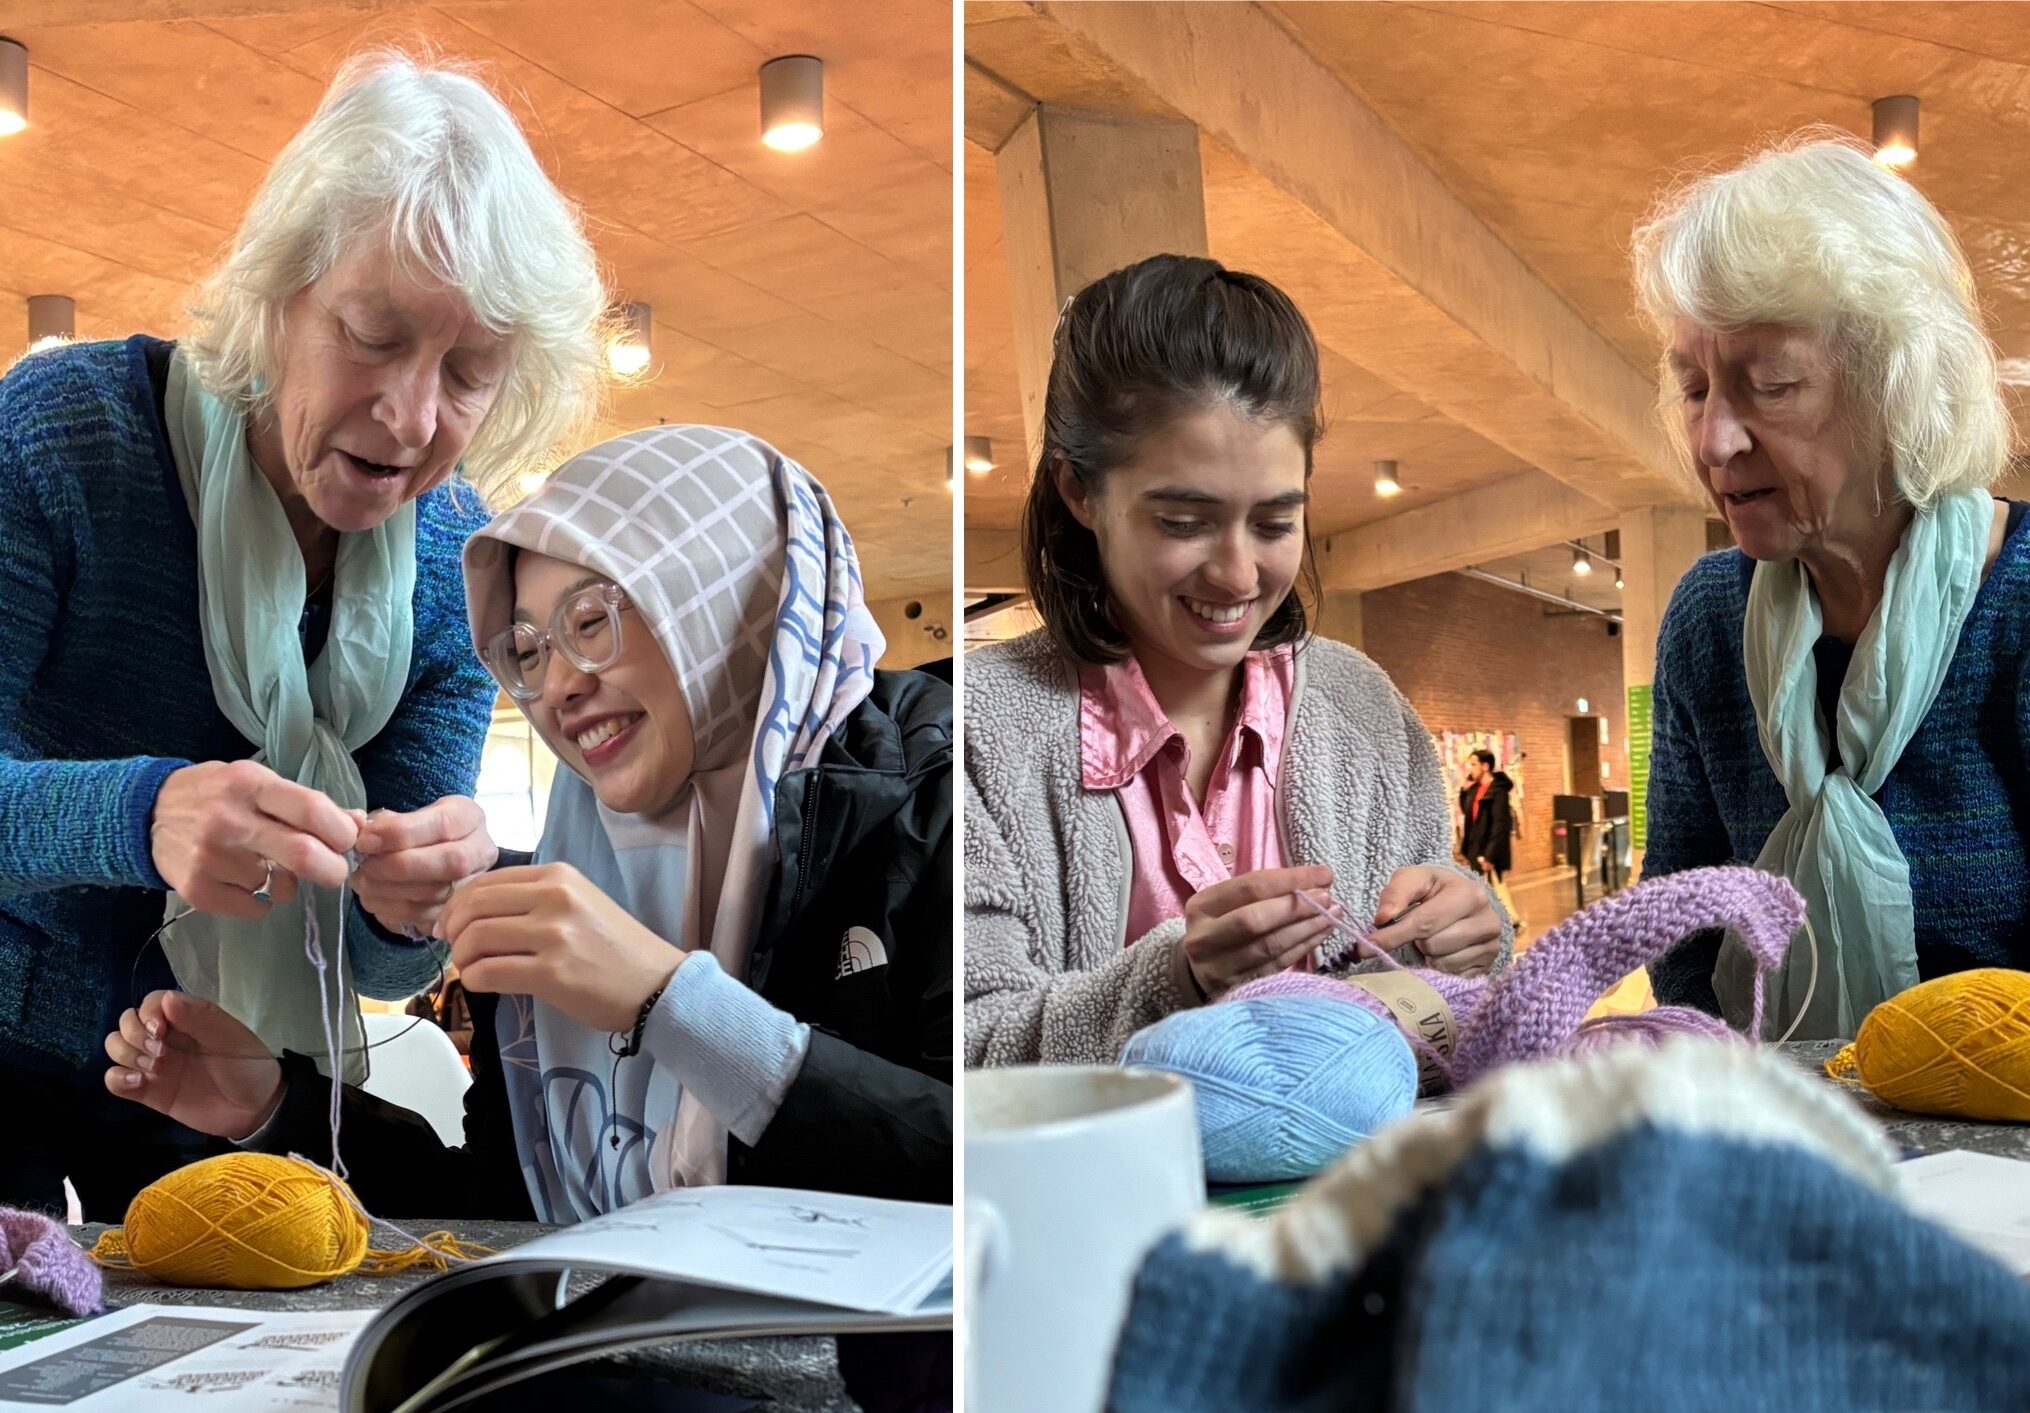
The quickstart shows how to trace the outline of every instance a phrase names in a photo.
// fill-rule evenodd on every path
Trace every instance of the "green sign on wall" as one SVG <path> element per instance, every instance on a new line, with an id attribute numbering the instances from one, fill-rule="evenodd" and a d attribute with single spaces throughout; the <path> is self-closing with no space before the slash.
<path id="1" fill-rule="evenodd" d="M 1630 822 L 1633 848 L 1646 848 L 1646 804 L 1652 736 L 1652 689 L 1648 683 L 1627 689 L 1627 744 L 1629 763 Z"/>

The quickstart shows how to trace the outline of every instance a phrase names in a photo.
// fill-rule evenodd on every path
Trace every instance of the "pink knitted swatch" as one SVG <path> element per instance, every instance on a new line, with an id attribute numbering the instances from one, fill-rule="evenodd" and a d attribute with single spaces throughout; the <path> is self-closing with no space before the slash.
<path id="1" fill-rule="evenodd" d="M 1643 882 L 1576 914 L 1547 933 L 1495 979 L 1466 978 L 1427 968 L 1407 969 L 1374 948 L 1387 965 L 1412 972 L 1438 991 L 1453 1010 L 1459 1033 L 1451 1058 L 1439 1062 L 1455 1089 L 1499 1065 L 1560 1053 L 1576 1053 L 1624 1041 L 1654 1044 L 1672 1034 L 1734 1035 L 1718 1018 L 1688 1008 L 1664 1007 L 1636 1015 L 1583 1020 L 1591 1005 L 1628 974 L 1659 958 L 1694 931 L 1732 927 L 1758 961 L 1750 1036 L 1761 1032 L 1763 1000 L 1761 975 L 1780 963 L 1805 915 L 1804 902 L 1787 880 L 1749 867 L 1731 866 L 1686 871 Z M 1261 996 L 1309 995 L 1357 1004 L 1395 1019 L 1387 1006 L 1369 993 L 1335 977 L 1289 972 L 1247 984 L 1226 994 L 1222 1002 Z M 1420 1037 L 1410 1037 L 1421 1052 L 1431 1053 Z"/>
<path id="2" fill-rule="evenodd" d="M 98 1311 L 102 1294 L 102 1280 L 99 1269 L 71 1239 L 64 1225 L 43 1214 L 0 1206 L 0 1281 L 0 1293 L 10 1297 L 37 1293 L 69 1313 L 82 1316 Z"/>

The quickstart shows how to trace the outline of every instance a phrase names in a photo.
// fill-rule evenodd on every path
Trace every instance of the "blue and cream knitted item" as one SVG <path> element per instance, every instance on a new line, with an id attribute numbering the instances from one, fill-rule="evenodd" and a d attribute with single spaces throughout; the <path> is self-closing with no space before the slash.
<path id="1" fill-rule="evenodd" d="M 1157 1244 L 1139 1272 L 1111 1378 L 1111 1413 L 1295 1413 L 1312 1410 L 1441 1413 L 1496 1407 L 1507 1413 L 1732 1413 L 1776 1408 L 1796 1413 L 1992 1413 L 2030 1408 L 2030 1284 L 1912 1213 L 1893 1195 L 1891 1146 L 1849 1101 L 1777 1055 L 1707 1040 L 1682 1038 L 1654 1051 L 1628 1047 L 1496 1071 L 1447 1110 L 1423 1113 L 1375 1135 L 1269 1218 L 1209 1212 Z"/>
<path id="2" fill-rule="evenodd" d="M 2030 663 L 2030 532 L 2013 528 L 1965 620 L 1947 676 L 1926 717 L 1875 797 L 1909 867 L 1918 971 L 1923 979 L 1981 966 L 2030 967 Z M 1658 633 L 1644 876 L 1756 859 L 1789 804 L 1761 746 L 1744 668 L 1743 626 L 1752 561 L 1733 549 L 1701 558 L 1679 584 Z M 1719 1012 L 1710 982 L 1720 937 L 1710 932 L 1690 940 L 1650 969 L 1658 1001 Z M 1819 672 L 1836 686 L 1848 655 L 1824 640 L 1818 650 Z"/>
<path id="3" fill-rule="evenodd" d="M 197 761 L 245 759 L 254 750 L 217 709 L 198 624 L 195 531 L 164 436 L 148 360 L 166 346 L 140 336 L 121 343 L 88 343 L 24 358 L 0 382 L 0 1066 L 81 1074 L 103 1065 L 102 1038 L 144 989 L 174 984 L 154 947 L 135 965 L 139 946 L 161 924 L 166 884 L 153 865 L 147 833 L 157 791 L 170 772 Z M 370 807 L 409 810 L 473 788 L 494 691 L 466 633 L 460 554 L 465 540 L 486 518 L 475 493 L 438 488 L 418 502 L 413 654 L 405 697 L 385 729 L 356 752 Z M 416 992 L 438 975 L 434 950 L 382 932 L 354 909 L 346 945 L 354 982 L 365 994 L 396 998 Z M 323 625 L 305 617 L 310 652 L 321 646 Z"/>

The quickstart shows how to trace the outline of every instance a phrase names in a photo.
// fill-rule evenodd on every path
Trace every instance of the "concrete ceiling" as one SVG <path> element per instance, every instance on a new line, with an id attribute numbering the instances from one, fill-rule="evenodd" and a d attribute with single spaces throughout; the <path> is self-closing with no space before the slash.
<path id="1" fill-rule="evenodd" d="M 654 306 L 654 376 L 617 396 L 601 429 L 607 434 L 664 420 L 738 425 L 770 439 L 828 483 L 853 530 L 873 597 L 945 592 L 950 580 L 950 500 L 945 485 L 951 397 L 951 14 L 945 0 L 861 0 L 851 7 L 750 0 L 503 0 L 423 6 L 338 0 L 0 0 L 0 32 L 30 48 L 32 128 L 0 143 L 0 368 L 22 350 L 28 294 L 74 295 L 83 338 L 179 331 L 186 289 L 231 236 L 267 162 L 310 114 L 336 66 L 359 47 L 391 43 L 475 62 L 520 118 L 543 165 L 580 206 L 617 295 Z M 827 137 L 803 154 L 776 154 L 758 143 L 757 66 L 783 53 L 813 53 L 826 59 Z"/>
<path id="2" fill-rule="evenodd" d="M 1578 409 L 1589 426 L 1610 403 L 1629 442 L 1634 393 L 1649 386 L 1656 348 L 1633 312 L 1626 257 L 1632 225 L 1679 173 L 1736 159 L 1757 144 L 1819 122 L 1866 134 L 1872 97 L 1910 91 L 1923 99 L 1922 153 L 1908 174 L 1943 210 L 1965 243 L 2000 351 L 2030 372 L 2030 190 L 2016 175 L 2030 132 L 2030 28 L 2018 6 L 1857 4 L 1372 4 L 1148 7 L 969 4 L 966 34 L 967 431 L 994 436 L 1002 468 L 967 483 L 967 524 L 1012 526 L 1027 481 L 993 153 L 1035 101 L 1198 121 L 1211 253 L 1284 282 L 1311 317 L 1324 349 L 1329 436 L 1320 448 L 1315 529 L 1328 536 L 1506 481 L 1514 497 L 1540 469 L 1584 491 L 1593 486 L 1546 456 L 1522 454 L 1531 432 L 1492 413 L 1515 394 L 1474 366 L 1406 355 L 1375 298 L 1366 247 L 1313 188 L 1307 168 L 1369 159 L 1327 145 L 1286 155 L 1250 133 L 1295 132 L 1303 120 L 1289 93 L 1352 99 L 1352 111 L 1379 118 L 1368 142 L 1395 147 L 1442 188 L 1430 211 L 1407 211 L 1433 247 L 1489 234 L 1516 263 L 1482 262 L 1525 291 L 1517 299 L 1566 321 L 1555 339 L 1527 330 L 1503 350 L 1533 395 L 1567 347 L 1590 339 L 1613 389 Z M 1224 95 L 1255 56 L 1291 42 L 1290 82 Z M 1423 266 L 1396 251 L 1399 302 L 1414 311 L 1417 283 L 1452 278 L 1450 249 Z M 1372 460 L 1397 459 L 1406 493 L 1386 502 L 1372 494 Z M 1170 9 L 1171 57 L 1156 32 L 1156 10 Z M 1319 69 L 1339 91 L 1313 86 L 1303 67 Z M 1375 203 L 1404 200 L 1398 187 L 1376 187 Z M 1550 348 L 1537 370 L 1531 339 Z"/>

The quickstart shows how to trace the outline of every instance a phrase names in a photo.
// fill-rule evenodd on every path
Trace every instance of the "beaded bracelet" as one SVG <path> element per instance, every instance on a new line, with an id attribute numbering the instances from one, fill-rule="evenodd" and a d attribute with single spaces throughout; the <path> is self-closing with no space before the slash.
<path id="1" fill-rule="evenodd" d="M 658 986 L 642 1003 L 630 1035 L 624 1039 L 619 1031 L 611 1033 L 608 1042 L 610 1051 L 618 1058 L 631 1057 L 639 1053 L 647 1019 L 664 991 L 665 986 Z"/>

